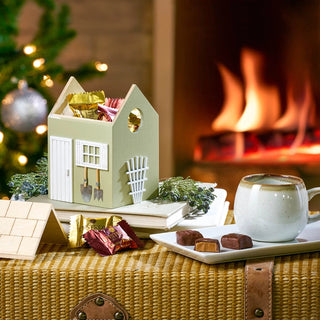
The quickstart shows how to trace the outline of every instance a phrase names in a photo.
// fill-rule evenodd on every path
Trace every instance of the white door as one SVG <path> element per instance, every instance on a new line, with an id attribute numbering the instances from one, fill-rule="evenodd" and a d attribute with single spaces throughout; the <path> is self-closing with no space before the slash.
<path id="1" fill-rule="evenodd" d="M 50 181 L 49 190 L 50 198 L 54 200 L 73 202 L 72 191 L 72 139 L 53 136 L 50 136 Z"/>

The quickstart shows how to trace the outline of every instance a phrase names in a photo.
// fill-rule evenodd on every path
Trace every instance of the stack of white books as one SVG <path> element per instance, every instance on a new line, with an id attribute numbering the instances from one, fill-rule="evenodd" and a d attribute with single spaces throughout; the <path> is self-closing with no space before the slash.
<path id="1" fill-rule="evenodd" d="M 57 217 L 62 224 L 69 224 L 71 216 L 81 214 L 85 217 L 109 217 L 115 215 L 120 216 L 129 223 L 140 237 L 147 237 L 152 233 L 166 232 L 176 230 L 197 228 L 213 226 L 219 226 L 224 225 L 230 203 L 226 201 L 227 193 L 224 189 L 214 188 L 215 198 L 211 204 L 209 211 L 205 214 L 190 209 L 189 205 L 185 202 L 169 202 L 153 200 L 146 200 L 138 203 L 111 209 L 53 200 L 49 199 L 47 195 L 43 195 L 31 198 L 29 201 L 36 202 L 47 202 L 53 204 Z M 215 184 L 205 183 L 201 183 L 206 187 L 215 186 Z"/>
<path id="2" fill-rule="evenodd" d="M 227 193 L 225 189 L 215 188 L 214 194 L 217 195 L 211 204 L 209 211 L 205 214 L 202 212 L 198 212 L 190 209 L 187 203 L 188 213 L 184 217 L 173 226 L 169 228 L 143 228 L 139 227 L 135 228 L 135 231 L 139 237 L 143 238 L 147 238 L 151 234 L 172 231 L 192 229 L 196 229 L 208 227 L 213 227 L 220 226 L 224 225 L 226 220 L 230 205 L 229 201 L 226 201 Z M 207 188 L 211 185 L 206 184 Z"/>

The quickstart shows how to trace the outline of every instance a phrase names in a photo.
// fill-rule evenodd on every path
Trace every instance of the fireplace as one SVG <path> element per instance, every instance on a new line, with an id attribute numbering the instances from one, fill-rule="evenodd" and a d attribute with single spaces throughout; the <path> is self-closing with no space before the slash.
<path id="1" fill-rule="evenodd" d="M 237 184 L 243 175 L 258 172 L 268 172 L 299 175 L 304 179 L 308 188 L 320 185 L 320 61 L 320 0 L 227 0 L 223 1 L 213 0 L 194 1 L 190 0 L 177 0 L 176 5 L 175 81 L 174 112 L 174 147 L 175 171 L 177 175 L 190 176 L 195 179 L 204 181 L 217 182 L 219 186 L 228 190 L 228 199 L 232 204 Z M 318 205 L 315 200 L 313 206 Z"/>

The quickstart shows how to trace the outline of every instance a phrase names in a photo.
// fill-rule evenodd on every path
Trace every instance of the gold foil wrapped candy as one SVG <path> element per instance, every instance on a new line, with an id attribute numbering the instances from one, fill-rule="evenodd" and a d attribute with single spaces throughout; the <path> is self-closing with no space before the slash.
<path id="1" fill-rule="evenodd" d="M 110 226 L 114 226 L 123 219 L 118 216 L 102 217 L 98 217 L 94 218 L 90 217 L 85 217 L 80 214 L 76 215 L 70 216 L 70 225 L 69 242 L 69 246 L 72 248 L 80 247 L 84 245 L 86 241 L 83 237 L 83 235 L 90 230 L 100 230 Z"/>
<path id="2" fill-rule="evenodd" d="M 103 104 L 105 101 L 105 96 L 104 91 L 94 91 L 92 92 L 88 92 L 69 94 L 67 97 L 69 104 L 69 106 L 73 112 L 74 116 L 83 118 L 98 119 L 98 104 Z"/>

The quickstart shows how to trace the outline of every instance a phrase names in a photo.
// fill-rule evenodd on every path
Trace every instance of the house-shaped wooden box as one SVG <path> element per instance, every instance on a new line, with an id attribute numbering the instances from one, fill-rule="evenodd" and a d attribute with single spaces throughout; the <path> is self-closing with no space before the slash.
<path id="1" fill-rule="evenodd" d="M 86 92 L 75 78 L 71 77 L 59 97 L 48 117 L 48 143 L 49 199 L 98 206 L 106 208 L 113 208 L 122 206 L 148 199 L 158 189 L 159 179 L 159 124 L 158 115 L 151 105 L 136 85 L 132 85 L 125 98 L 120 109 L 112 122 L 101 121 L 92 119 L 74 117 L 67 100 L 68 94 Z M 140 125 L 134 130 L 130 130 L 130 120 L 134 114 L 141 118 Z"/>

